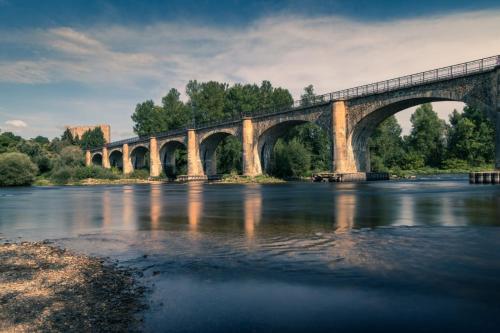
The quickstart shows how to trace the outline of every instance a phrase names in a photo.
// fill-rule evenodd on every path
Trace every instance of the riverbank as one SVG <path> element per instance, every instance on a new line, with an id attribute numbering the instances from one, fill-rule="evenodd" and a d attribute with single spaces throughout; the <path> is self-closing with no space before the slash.
<path id="1" fill-rule="evenodd" d="M 2 242 L 0 246 L 0 332 L 67 332 L 71 331 L 94 332 L 106 332 L 139 331 L 140 312 L 144 307 L 144 288 L 136 283 L 132 272 L 118 267 L 101 259 L 75 254 L 70 251 L 56 247 L 45 242 L 28 242 L 16 243 Z"/>

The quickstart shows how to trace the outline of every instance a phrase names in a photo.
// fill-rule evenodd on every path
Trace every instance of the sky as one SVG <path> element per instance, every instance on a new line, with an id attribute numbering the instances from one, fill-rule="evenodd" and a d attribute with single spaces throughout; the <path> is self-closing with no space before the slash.
<path id="1" fill-rule="evenodd" d="M 185 99 L 185 85 L 190 80 L 253 83 L 269 80 L 276 86 L 288 88 L 297 99 L 306 85 L 313 84 L 316 93 L 320 94 L 494 55 L 500 54 L 500 1 L 451 1 L 357 1 L 353 0 L 297 1 L 202 0 L 198 1 L 100 1 L 96 0 L 48 1 L 0 0 L 0 131 L 13 131 L 27 138 L 42 135 L 51 138 L 61 134 L 65 125 L 111 124 L 111 139 L 116 140 L 133 136 L 131 116 L 137 103 L 151 98 L 158 103 L 170 88 L 177 88 Z M 453 108 L 462 109 L 462 103 L 441 102 L 433 104 L 440 117 L 446 119 Z M 397 115 L 405 134 L 412 128 L 409 120 L 412 110 Z"/>

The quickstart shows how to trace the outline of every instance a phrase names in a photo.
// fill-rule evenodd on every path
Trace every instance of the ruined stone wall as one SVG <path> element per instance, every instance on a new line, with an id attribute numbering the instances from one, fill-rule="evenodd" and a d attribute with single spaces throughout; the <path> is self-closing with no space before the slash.
<path id="1" fill-rule="evenodd" d="M 101 125 L 89 126 L 66 126 L 66 128 L 70 130 L 71 134 L 75 137 L 78 136 L 80 139 L 84 133 L 90 130 L 92 130 L 98 127 L 100 127 L 104 135 L 105 142 L 107 143 L 111 142 L 110 131 L 110 125 L 102 124 Z"/>

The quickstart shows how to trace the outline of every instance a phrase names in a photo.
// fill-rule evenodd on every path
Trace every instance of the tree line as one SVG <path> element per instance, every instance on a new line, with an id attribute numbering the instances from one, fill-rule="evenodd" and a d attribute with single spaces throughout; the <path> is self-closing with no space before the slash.
<path id="1" fill-rule="evenodd" d="M 410 118 L 412 129 L 408 136 L 402 136 L 402 130 L 394 116 L 389 117 L 378 126 L 369 141 L 370 155 L 372 170 L 394 172 L 422 170 L 469 170 L 473 168 L 491 168 L 494 161 L 494 148 L 495 129 L 492 123 L 481 110 L 466 105 L 461 113 L 455 110 L 449 115 L 449 124 L 438 117 L 431 104 L 427 103 L 419 106 Z"/>
<path id="2" fill-rule="evenodd" d="M 74 137 L 68 129 L 59 137 L 50 140 L 46 137 L 40 136 L 30 139 L 25 139 L 10 132 L 0 132 L 0 186 L 27 185 L 33 183 L 37 177 L 40 180 L 49 180 L 55 183 L 65 183 L 71 180 L 76 180 L 88 178 L 115 178 L 116 176 L 113 172 L 99 168 L 84 166 L 84 149 L 101 146 L 105 143 L 103 134 L 100 128 L 85 132 L 81 138 Z"/>

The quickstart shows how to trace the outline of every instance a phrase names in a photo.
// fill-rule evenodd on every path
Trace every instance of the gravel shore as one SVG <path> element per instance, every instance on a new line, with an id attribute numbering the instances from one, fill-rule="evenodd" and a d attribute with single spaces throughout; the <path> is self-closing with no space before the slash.
<path id="1" fill-rule="evenodd" d="M 141 312 L 144 308 L 144 289 L 135 282 L 133 273 L 101 259 L 75 254 L 70 251 L 56 247 L 45 242 L 24 242 L 20 243 L 0 243 L 0 332 L 127 332 L 140 330 Z"/>

